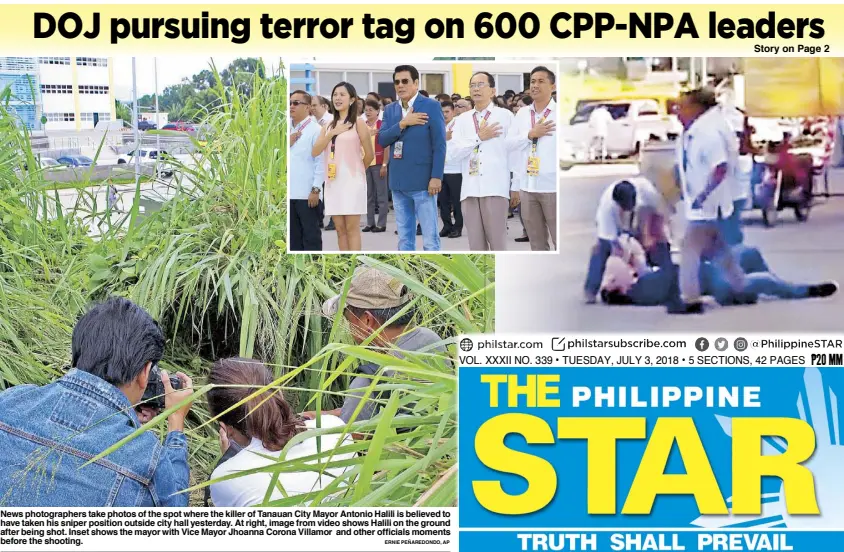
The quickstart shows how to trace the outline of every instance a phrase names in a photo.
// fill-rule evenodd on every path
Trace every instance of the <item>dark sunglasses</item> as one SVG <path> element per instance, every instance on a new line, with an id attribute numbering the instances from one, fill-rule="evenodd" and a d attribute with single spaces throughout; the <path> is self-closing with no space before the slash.
<path id="1" fill-rule="evenodd" d="M 289 103 L 293 106 L 297 106 L 302 105 L 310 106 L 310 103 L 301 101 L 293 101 Z"/>
<path id="2" fill-rule="evenodd" d="M 401 84 L 407 85 L 413 82 L 409 79 L 405 78 L 406 79 L 395 79 L 394 81 L 394 85 L 397 86 Z"/>

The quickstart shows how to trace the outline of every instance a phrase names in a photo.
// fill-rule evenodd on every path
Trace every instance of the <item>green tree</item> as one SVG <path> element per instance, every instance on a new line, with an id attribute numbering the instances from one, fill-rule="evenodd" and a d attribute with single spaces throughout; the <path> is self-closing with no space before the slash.
<path id="1" fill-rule="evenodd" d="M 131 104 L 122 102 L 118 100 L 115 100 L 115 113 L 117 119 L 122 119 L 126 123 L 131 123 L 132 121 Z"/>

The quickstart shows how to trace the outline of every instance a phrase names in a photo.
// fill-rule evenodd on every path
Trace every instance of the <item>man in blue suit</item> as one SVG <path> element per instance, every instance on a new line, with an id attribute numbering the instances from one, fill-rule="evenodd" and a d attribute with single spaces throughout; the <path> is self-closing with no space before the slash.
<path id="1" fill-rule="evenodd" d="M 446 134 L 444 118 L 439 102 L 419 94 L 419 74 L 415 66 L 401 65 L 394 70 L 394 84 L 399 101 L 389 105 L 385 110 L 381 129 L 378 135 L 379 144 L 384 148 L 390 147 L 388 166 L 388 181 L 392 193 L 399 238 L 398 250 L 403 251 L 414 251 L 417 219 L 423 235 L 423 250 L 428 251 L 440 251 L 438 227 L 437 194 L 441 191 L 446 152 Z"/>

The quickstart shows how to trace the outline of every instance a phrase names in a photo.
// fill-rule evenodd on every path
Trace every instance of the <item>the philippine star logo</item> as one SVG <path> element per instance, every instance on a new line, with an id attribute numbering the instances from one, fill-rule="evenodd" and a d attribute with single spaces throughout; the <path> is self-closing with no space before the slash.
<path id="1" fill-rule="evenodd" d="M 730 528 L 775 529 L 780 528 L 813 530 L 836 529 L 844 528 L 844 448 L 841 444 L 837 396 L 824 381 L 820 369 L 808 368 L 804 371 L 803 385 L 798 397 L 797 406 L 800 418 L 812 426 L 816 437 L 816 449 L 812 457 L 803 464 L 814 475 L 817 504 L 821 515 L 789 515 L 786 509 L 786 501 L 783 486 L 778 493 L 766 493 L 762 495 L 762 514 L 754 516 L 729 514 L 724 516 L 707 515 L 697 518 L 691 525 L 707 529 Z M 787 443 L 779 438 L 767 437 L 763 444 L 763 455 L 781 455 L 786 449 Z M 715 415 L 726 434 L 732 438 L 732 418 Z M 725 500 L 732 513 L 732 497 Z"/>

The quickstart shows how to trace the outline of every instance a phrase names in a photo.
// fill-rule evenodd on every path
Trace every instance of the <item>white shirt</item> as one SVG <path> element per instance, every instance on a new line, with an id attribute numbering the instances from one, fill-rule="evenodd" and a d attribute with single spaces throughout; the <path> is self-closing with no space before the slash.
<path id="1" fill-rule="evenodd" d="M 401 110 L 402 110 L 402 118 L 406 117 L 408 113 L 409 108 L 413 106 L 419 94 L 418 95 L 418 91 L 409 101 L 408 104 L 408 108 L 405 108 L 403 104 L 402 103 L 401 99 L 397 100 L 399 102 Z"/>
<path id="2" fill-rule="evenodd" d="M 450 164 L 447 159 L 444 170 L 444 174 L 462 174 L 462 164 L 458 161 L 452 161 Z M 446 124 L 446 132 L 453 129 L 456 123 L 456 116 L 451 122 Z"/>
<path id="3" fill-rule="evenodd" d="M 452 139 L 447 142 L 446 163 L 460 162 L 462 178 L 461 201 L 469 197 L 489 197 L 498 196 L 510 199 L 510 191 L 518 191 L 518 180 L 510 180 L 510 152 L 507 136 L 513 124 L 513 114 L 508 110 L 490 104 L 482 113 L 476 109 L 462 114 L 456 118 Z M 478 125 L 489 112 L 486 124 L 498 123 L 501 134 L 497 137 L 482 142 L 475 130 L 474 118 L 477 113 Z M 479 171 L 477 175 L 470 175 L 470 160 L 475 156 L 474 151 L 478 147 Z"/>
<path id="4" fill-rule="evenodd" d="M 515 152 L 513 169 L 514 177 L 518 179 L 521 190 L 539 193 L 553 193 L 557 191 L 557 171 L 558 157 L 556 131 L 552 134 L 541 137 L 537 140 L 536 153 L 540 160 L 539 176 L 531 176 L 527 174 L 528 159 L 532 150 L 532 140 L 528 138 L 528 134 L 532 128 L 532 115 L 537 124 L 549 109 L 550 111 L 545 121 L 557 122 L 557 103 L 552 99 L 546 108 L 536 112 L 533 104 L 521 109 L 515 114 L 513 126 L 508 136 L 508 142 Z"/>
<path id="5" fill-rule="evenodd" d="M 294 145 L 290 146 L 290 164 L 289 198 L 297 200 L 306 200 L 314 187 L 322 189 L 325 178 L 324 159 L 322 153 L 316 157 L 312 157 L 312 149 L 321 134 L 321 128 L 314 117 L 309 116 L 294 127 L 293 133 L 300 129 L 301 135 Z"/>
<path id="6" fill-rule="evenodd" d="M 596 217 L 599 239 L 611 241 L 616 240 L 621 232 L 625 230 L 630 231 L 634 223 L 635 213 L 639 213 L 644 208 L 653 209 L 667 219 L 670 213 L 669 208 L 664 198 L 652 183 L 645 177 L 631 177 L 614 182 L 605 189 L 599 201 Z M 620 207 L 612 198 L 615 185 L 625 180 L 633 184 L 636 190 L 636 202 L 633 217 L 630 212 L 623 213 Z"/>
<path id="7" fill-rule="evenodd" d="M 319 123 L 321 127 L 323 127 L 333 121 L 333 116 L 330 112 L 327 109 L 323 116 L 319 119 Z"/>
<path id="8" fill-rule="evenodd" d="M 211 484 L 211 497 L 216 507 L 244 507 L 261 503 L 271 483 L 272 474 L 262 472 Z M 282 451 L 271 451 L 265 448 L 259 439 L 253 438 L 249 445 L 214 470 L 210 479 L 215 479 L 238 472 L 270 465 L 274 463 L 260 455 L 278 458 Z M 343 473 L 344 468 L 328 468 L 322 474 L 313 471 L 293 472 L 281 472 L 277 481 L 289 496 L 320 490 Z M 285 461 L 328 452 L 340 446 L 351 444 L 351 439 L 348 435 L 343 443 L 338 445 L 340 433 L 309 438 L 291 447 L 285 457 Z M 346 424 L 339 417 L 322 414 L 321 419 L 321 428 L 339 427 Z M 331 462 L 353 458 L 355 453 L 342 453 L 331 456 Z M 313 465 L 325 464 L 328 460 L 328 456 L 322 456 L 319 460 L 307 462 Z M 278 489 L 274 489 L 271 500 L 277 500 L 284 497 Z M 307 420 L 305 424 L 309 430 L 316 428 L 316 420 Z M 321 441 L 319 449 L 317 440 Z"/>
<path id="9" fill-rule="evenodd" d="M 606 137 L 609 132 L 609 125 L 613 120 L 612 116 L 608 109 L 602 106 L 599 106 L 592 111 L 589 118 L 588 124 L 595 137 Z"/>
<path id="10" fill-rule="evenodd" d="M 677 140 L 676 153 L 684 199 L 686 221 L 717 220 L 720 211 L 721 216 L 726 218 L 732 214 L 732 192 L 729 181 L 737 160 L 737 144 L 725 138 L 727 126 L 721 109 L 711 108 L 695 120 L 689 129 L 685 130 Z M 692 204 L 710 183 L 714 169 L 724 163 L 728 163 L 727 174 L 724 180 L 709 196 L 700 209 L 693 209 Z"/>

